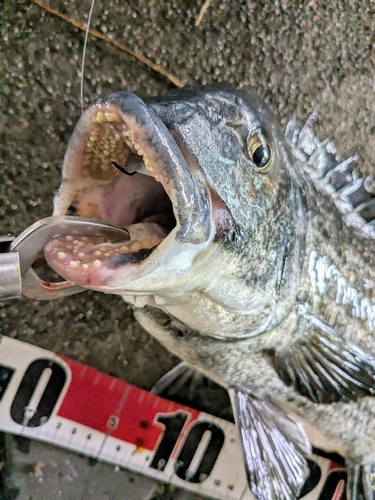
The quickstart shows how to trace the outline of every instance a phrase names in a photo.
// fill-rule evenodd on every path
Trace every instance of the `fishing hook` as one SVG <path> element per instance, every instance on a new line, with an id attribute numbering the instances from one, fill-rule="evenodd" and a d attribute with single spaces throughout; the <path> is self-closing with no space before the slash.
<path id="1" fill-rule="evenodd" d="M 126 171 L 125 168 L 120 165 L 116 162 L 115 161 L 111 161 L 111 165 L 113 166 L 126 175 L 131 176 L 132 176 L 138 173 L 137 171 L 131 172 Z"/>

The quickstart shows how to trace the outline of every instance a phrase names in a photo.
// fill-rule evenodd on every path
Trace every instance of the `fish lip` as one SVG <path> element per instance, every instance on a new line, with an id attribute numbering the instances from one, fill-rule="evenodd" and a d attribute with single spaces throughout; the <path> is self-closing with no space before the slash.
<path id="1" fill-rule="evenodd" d="M 176 142 L 161 118 L 136 95 L 126 91 L 119 91 L 97 99 L 83 114 L 70 140 L 64 161 L 63 172 L 63 182 L 76 176 L 78 158 L 86 146 L 87 140 L 87 132 L 92 125 L 94 116 L 99 112 L 117 112 L 126 126 L 138 136 L 136 142 L 152 161 L 153 166 L 161 184 L 171 200 L 176 221 L 176 226 L 173 231 L 176 240 L 196 244 L 204 243 L 209 239 L 212 231 L 211 203 L 208 186 L 198 185 Z M 61 215 L 61 205 L 67 209 L 68 202 L 60 199 L 63 195 L 60 190 L 55 199 L 55 207 Z"/>

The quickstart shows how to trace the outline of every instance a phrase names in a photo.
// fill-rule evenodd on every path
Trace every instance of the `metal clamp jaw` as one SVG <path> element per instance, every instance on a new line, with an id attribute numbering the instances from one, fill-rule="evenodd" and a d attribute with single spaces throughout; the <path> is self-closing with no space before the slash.
<path id="1" fill-rule="evenodd" d="M 17 298 L 21 297 L 22 289 L 22 282 L 21 275 L 20 260 L 18 252 L 7 252 L 7 249 L 14 239 L 14 236 L 0 236 L 0 300 L 7 299 Z"/>
<path id="2" fill-rule="evenodd" d="M 35 223 L 25 230 L 15 239 L 6 236 L 0 239 L 0 299 L 20 298 L 21 294 L 34 299 L 54 299 L 81 292 L 86 290 L 70 281 L 54 282 L 47 282 L 41 279 L 31 267 L 48 242 L 56 238 L 69 235 L 92 236 L 98 236 L 106 238 L 110 241 L 121 241 L 130 239 L 128 230 L 109 225 L 101 221 L 70 216 L 51 216 Z M 1 244 L 5 248 L 2 251 Z"/>

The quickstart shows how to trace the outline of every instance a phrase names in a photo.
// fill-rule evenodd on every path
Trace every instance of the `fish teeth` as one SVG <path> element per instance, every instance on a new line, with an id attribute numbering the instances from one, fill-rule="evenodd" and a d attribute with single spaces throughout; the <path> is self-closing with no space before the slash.
<path id="1" fill-rule="evenodd" d="M 134 242 L 130 245 L 130 249 L 135 252 L 139 251 L 142 247 L 140 242 L 136 241 Z"/>
<path id="2" fill-rule="evenodd" d="M 123 122 L 120 129 L 112 124 L 120 124 L 122 120 L 119 114 L 114 111 L 98 111 L 92 118 L 93 126 L 87 138 L 87 149 L 84 155 L 81 173 L 82 177 L 90 177 L 100 180 L 108 180 L 118 174 L 117 169 L 112 165 L 112 161 L 116 161 L 120 165 L 124 165 L 129 154 L 129 150 L 125 142 L 122 138 L 123 137 L 130 141 L 133 145 L 138 155 L 142 157 L 146 168 L 157 182 L 160 182 L 159 177 L 142 147 L 134 141 L 134 133 Z"/>
<path id="3" fill-rule="evenodd" d="M 104 113 L 104 115 L 105 119 L 109 122 L 121 122 L 121 119 L 118 113 L 112 112 L 108 113 Z"/>
<path id="4" fill-rule="evenodd" d="M 73 253 L 73 259 L 68 263 L 68 267 L 73 270 L 80 269 L 87 271 L 91 269 L 99 269 L 103 264 L 103 258 L 109 257 L 115 255 L 141 251 L 141 249 L 149 249 L 155 247 L 163 241 L 163 238 L 145 238 L 142 240 L 130 240 L 124 244 L 116 246 L 105 244 L 99 249 L 89 253 L 82 251 L 80 247 L 91 241 L 88 237 L 76 237 L 75 240 L 73 236 L 69 235 L 61 239 L 62 244 L 63 240 L 72 244 L 64 244 L 64 251 L 60 249 L 56 249 L 56 260 L 64 260 L 68 255 L 67 250 L 71 251 L 71 256 Z"/>
<path id="5" fill-rule="evenodd" d="M 93 123 L 110 122 L 121 122 L 121 119 L 117 112 L 105 112 L 99 111 L 92 119 Z"/>
<path id="6" fill-rule="evenodd" d="M 81 263 L 79 262 L 81 261 L 72 260 L 71 262 L 70 260 L 69 267 L 73 269 L 77 269 L 79 268 Z"/>
<path id="7" fill-rule="evenodd" d="M 93 118 L 93 122 L 95 123 L 99 123 L 105 120 L 104 113 L 102 112 L 98 112 Z"/>

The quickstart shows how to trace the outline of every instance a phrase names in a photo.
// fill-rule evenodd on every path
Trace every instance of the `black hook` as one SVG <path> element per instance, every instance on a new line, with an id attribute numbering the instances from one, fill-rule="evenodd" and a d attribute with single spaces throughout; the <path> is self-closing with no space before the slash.
<path id="1" fill-rule="evenodd" d="M 119 170 L 126 175 L 131 176 L 137 174 L 135 173 L 139 173 L 137 171 L 131 172 L 126 171 L 125 168 L 120 165 L 116 162 L 115 161 L 111 161 L 111 165 L 118 169 Z"/>

